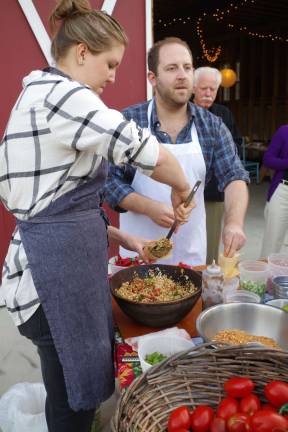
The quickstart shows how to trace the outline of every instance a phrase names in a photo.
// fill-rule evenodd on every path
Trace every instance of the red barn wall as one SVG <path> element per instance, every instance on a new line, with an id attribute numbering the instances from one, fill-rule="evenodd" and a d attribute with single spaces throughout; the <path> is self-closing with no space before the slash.
<path id="1" fill-rule="evenodd" d="M 0 16 L 0 28 L 2 61 L 0 87 L 1 100 L 0 119 L 0 133 L 2 138 L 9 113 L 21 89 L 22 78 L 33 69 L 40 69 L 48 65 L 46 60 L 23 12 L 17 0 L 8 0 Z M 125 29 L 129 38 L 129 44 L 122 63 L 117 73 L 116 83 L 106 89 L 102 99 L 110 108 L 121 109 L 129 105 L 142 101 L 146 99 L 146 59 L 145 0 L 117 0 L 114 10 L 113 16 L 117 18 Z M 15 223 L 13 217 L 11 217 L 0 203 L 0 279 L 3 262 Z M 34 0 L 34 4 L 48 32 L 48 16 L 55 4 L 55 0 Z M 118 225 L 118 216 L 113 212 L 108 210 L 110 219 L 114 225 Z M 91 4 L 96 8 L 102 8 L 103 0 L 91 0 Z M 110 255 L 114 255 L 117 249 L 111 248 Z"/>

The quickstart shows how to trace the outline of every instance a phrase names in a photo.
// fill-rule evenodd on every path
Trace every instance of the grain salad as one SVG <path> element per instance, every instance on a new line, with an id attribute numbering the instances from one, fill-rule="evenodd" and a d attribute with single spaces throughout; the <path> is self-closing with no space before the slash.
<path id="1" fill-rule="evenodd" d="M 158 303 L 179 300 L 189 296 L 198 290 L 190 280 L 188 276 L 184 275 L 181 282 L 176 282 L 170 277 L 154 270 L 149 270 L 147 277 L 142 278 L 135 274 L 135 277 L 130 281 L 123 283 L 116 293 L 119 296 L 126 299 L 143 303 Z"/>
<path id="2" fill-rule="evenodd" d="M 259 343 L 265 346 L 272 348 L 280 349 L 280 346 L 272 338 L 264 336 L 258 336 L 252 335 L 244 331 L 237 329 L 225 329 L 220 331 L 213 337 L 213 341 L 226 343 L 234 345 L 252 343 Z"/>

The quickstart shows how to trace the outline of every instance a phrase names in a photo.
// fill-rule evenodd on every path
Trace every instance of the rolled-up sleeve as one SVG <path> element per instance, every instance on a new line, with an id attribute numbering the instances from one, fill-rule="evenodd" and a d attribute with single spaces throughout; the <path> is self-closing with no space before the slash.
<path id="1" fill-rule="evenodd" d="M 214 167 L 216 178 L 217 176 L 219 190 L 223 192 L 230 182 L 237 180 L 242 180 L 247 183 L 250 183 L 249 177 L 249 173 L 245 169 L 237 153 L 237 150 L 232 137 L 231 133 L 221 120 L 220 123 L 216 139 L 217 145 L 215 146 L 214 157 Z"/>
<path id="2" fill-rule="evenodd" d="M 135 170 L 131 165 L 126 165 L 123 167 L 119 167 L 114 165 L 110 165 L 108 177 L 106 181 L 104 189 L 104 193 L 105 199 L 111 208 L 119 212 L 127 212 L 118 205 L 127 195 L 135 191 L 131 185 L 135 174 Z"/>

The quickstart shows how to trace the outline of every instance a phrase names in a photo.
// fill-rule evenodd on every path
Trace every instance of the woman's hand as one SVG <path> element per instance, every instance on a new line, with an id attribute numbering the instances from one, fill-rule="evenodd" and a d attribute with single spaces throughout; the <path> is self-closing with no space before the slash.
<path id="1" fill-rule="evenodd" d="M 126 249 L 133 251 L 138 253 L 140 258 L 146 263 L 151 263 L 152 261 L 148 258 L 143 249 L 150 241 L 141 237 L 129 235 L 128 233 L 122 231 L 117 228 L 112 226 L 108 226 L 108 230 L 109 240 L 113 241 L 120 245 Z"/>
<path id="2" fill-rule="evenodd" d="M 145 245 L 146 247 L 150 241 L 141 237 L 128 235 L 129 234 L 125 234 L 125 239 L 121 246 L 129 250 L 134 251 L 138 253 L 140 258 L 147 264 L 152 262 L 145 253 L 144 249 Z"/>

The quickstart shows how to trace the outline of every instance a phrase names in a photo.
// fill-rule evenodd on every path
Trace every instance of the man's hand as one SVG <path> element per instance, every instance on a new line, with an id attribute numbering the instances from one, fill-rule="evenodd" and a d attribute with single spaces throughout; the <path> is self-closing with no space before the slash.
<path id="1" fill-rule="evenodd" d="M 178 224 L 183 224 L 187 222 L 190 216 L 192 210 L 196 205 L 194 199 L 191 202 L 187 207 L 184 207 L 184 203 L 188 197 L 190 192 L 191 192 L 191 188 L 190 187 L 184 192 L 179 192 L 174 189 L 172 189 L 171 196 L 172 206 L 173 204 L 174 215 L 175 219 L 180 223 Z"/>
<path id="2" fill-rule="evenodd" d="M 174 213 L 172 207 L 169 206 L 164 203 L 157 201 L 151 200 L 148 205 L 148 202 L 147 204 L 145 214 L 157 224 L 162 227 L 166 228 L 170 228 L 174 221 Z"/>
<path id="3" fill-rule="evenodd" d="M 222 238 L 224 246 L 224 256 L 229 257 L 233 257 L 236 251 L 237 251 L 243 247 L 246 241 L 246 237 L 244 232 L 241 226 L 234 223 L 229 223 L 224 226 L 224 227 L 222 235 Z"/>

